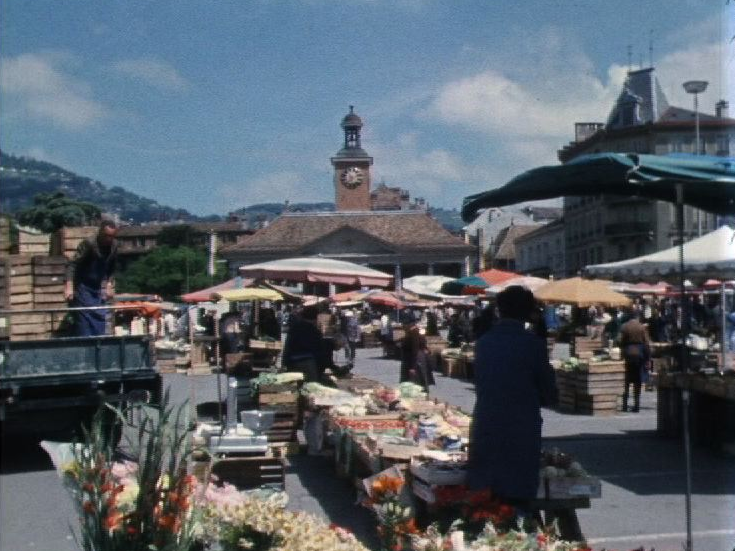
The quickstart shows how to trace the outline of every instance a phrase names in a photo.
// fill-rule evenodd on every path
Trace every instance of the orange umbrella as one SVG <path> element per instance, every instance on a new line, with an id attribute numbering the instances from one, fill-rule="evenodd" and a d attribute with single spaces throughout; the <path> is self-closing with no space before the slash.
<path id="1" fill-rule="evenodd" d="M 632 302 L 628 297 L 609 288 L 610 282 L 602 280 L 590 280 L 576 277 L 561 280 L 553 281 L 539 288 L 534 292 L 534 296 L 542 302 L 553 303 L 571 304 L 581 307 L 587 307 L 593 305 L 616 306 L 627 306 Z"/>
<path id="2" fill-rule="evenodd" d="M 509 279 L 519 277 L 520 274 L 512 272 L 495 269 L 490 269 L 475 274 L 476 277 L 479 277 L 486 281 L 490 285 L 498 285 Z"/>

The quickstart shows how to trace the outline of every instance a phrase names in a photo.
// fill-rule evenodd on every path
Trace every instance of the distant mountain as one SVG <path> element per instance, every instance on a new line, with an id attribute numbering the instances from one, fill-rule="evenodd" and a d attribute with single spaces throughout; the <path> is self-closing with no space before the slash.
<path id="1" fill-rule="evenodd" d="M 105 212 L 116 214 L 124 222 L 142 223 L 179 220 L 188 221 L 216 221 L 225 218 L 215 215 L 204 217 L 196 216 L 184 209 L 178 209 L 163 205 L 117 186 L 109 188 L 98 181 L 77 174 L 53 164 L 27 157 L 10 155 L 0 151 L 0 212 L 14 213 L 31 205 L 35 194 L 61 191 L 69 197 L 95 204 Z M 317 202 L 313 203 L 259 203 L 242 208 L 231 214 L 253 227 L 257 227 L 281 215 L 286 208 L 291 212 L 328 212 L 336 210 L 333 202 Z M 464 225 L 458 211 L 439 208 L 430 208 L 428 213 L 452 233 L 458 233 Z"/>
<path id="2" fill-rule="evenodd" d="M 204 218 L 195 216 L 184 209 L 178 209 L 162 205 L 155 201 L 141 196 L 117 186 L 109 188 L 98 181 L 78 175 L 51 163 L 36 160 L 31 158 L 14 156 L 0 151 L 0 209 L 6 213 L 14 213 L 31 205 L 34 197 L 37 193 L 61 192 L 70 197 L 95 204 L 105 212 L 118 215 L 122 221 L 131 221 L 135 223 L 175 220 L 179 219 L 195 221 L 217 219 L 217 216 Z"/>

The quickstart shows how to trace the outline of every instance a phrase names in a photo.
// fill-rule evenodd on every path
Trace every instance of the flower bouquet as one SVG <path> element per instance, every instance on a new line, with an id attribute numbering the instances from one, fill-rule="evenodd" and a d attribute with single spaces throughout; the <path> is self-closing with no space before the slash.
<path id="1" fill-rule="evenodd" d="M 193 530 L 196 522 L 193 500 L 196 481 L 187 471 L 186 461 L 191 451 L 185 404 L 175 408 L 168 406 L 168 394 L 160 409 L 137 405 L 141 412 L 137 435 L 130 443 L 134 461 L 116 462 L 109 432 L 120 428 L 109 426 L 102 420 L 108 412 L 103 408 L 98 411 L 89 429 L 84 431 L 83 441 L 75 443 L 42 442 L 42 446 L 50 455 L 69 492 L 79 517 L 79 529 L 74 534 L 83 551 L 187 551 L 194 546 Z M 120 422 L 124 421 L 126 412 L 115 410 Z"/>

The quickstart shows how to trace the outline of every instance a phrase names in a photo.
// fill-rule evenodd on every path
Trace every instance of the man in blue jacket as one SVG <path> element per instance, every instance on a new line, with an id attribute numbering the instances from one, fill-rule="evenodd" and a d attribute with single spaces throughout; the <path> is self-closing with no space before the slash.
<path id="1" fill-rule="evenodd" d="M 539 408 L 554 404 L 558 398 L 553 371 L 549 363 L 545 341 L 524 327 L 536 306 L 533 294 L 523 287 L 511 286 L 496 297 L 500 318 L 476 343 L 475 356 L 475 377 L 476 399 L 471 430 L 468 469 L 468 484 L 472 490 L 489 489 L 504 502 L 515 506 L 523 516 L 530 514 L 529 501 L 536 497 L 539 483 L 542 420 Z"/>
<path id="2" fill-rule="evenodd" d="M 84 240 L 78 246 L 74 257 L 67 267 L 67 273 L 65 294 L 72 307 L 100 307 L 112 298 L 114 287 L 114 273 L 117 259 L 116 224 L 110 220 L 102 220 L 96 238 Z M 107 309 L 78 310 L 76 320 L 76 336 L 90 336 L 105 335 Z"/>

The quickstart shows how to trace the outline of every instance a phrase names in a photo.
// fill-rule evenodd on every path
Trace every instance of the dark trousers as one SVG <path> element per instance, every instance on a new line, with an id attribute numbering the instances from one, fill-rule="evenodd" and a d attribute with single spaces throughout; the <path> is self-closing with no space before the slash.
<path id="1" fill-rule="evenodd" d="M 636 412 L 639 411 L 642 380 L 643 366 L 641 362 L 632 362 L 628 365 L 626 361 L 625 380 L 625 384 L 623 396 L 622 410 L 627 412 L 628 408 L 629 392 L 631 384 L 633 387 L 633 407 L 632 411 Z"/>

